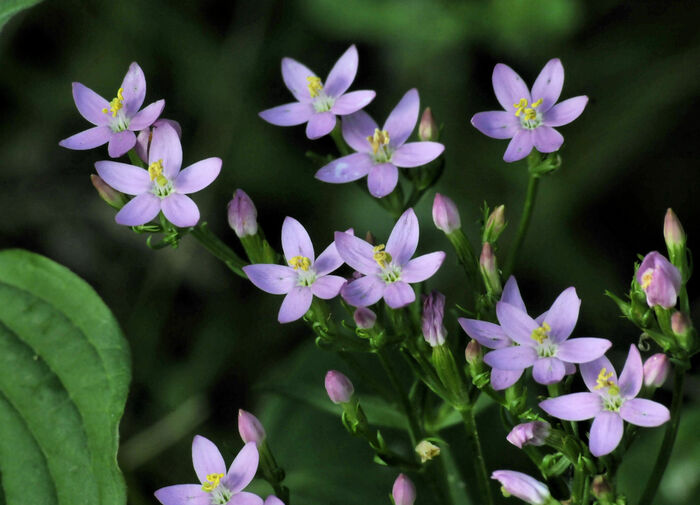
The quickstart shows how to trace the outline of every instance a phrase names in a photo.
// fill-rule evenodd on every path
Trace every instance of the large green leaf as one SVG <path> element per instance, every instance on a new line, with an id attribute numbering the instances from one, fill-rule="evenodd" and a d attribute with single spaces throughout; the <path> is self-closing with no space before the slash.
<path id="1" fill-rule="evenodd" d="M 116 462 L 118 443 L 118 424 L 123 412 L 130 376 L 130 362 L 127 344 L 112 314 L 92 288 L 70 271 L 44 257 L 21 250 L 0 251 L 0 472 L 5 502 L 9 505 L 41 504 L 78 505 L 124 505 L 126 501 L 124 482 Z"/>
<path id="2" fill-rule="evenodd" d="M 7 22 L 12 17 L 19 12 L 41 2 L 43 0 L 0 0 L 0 31 Z"/>

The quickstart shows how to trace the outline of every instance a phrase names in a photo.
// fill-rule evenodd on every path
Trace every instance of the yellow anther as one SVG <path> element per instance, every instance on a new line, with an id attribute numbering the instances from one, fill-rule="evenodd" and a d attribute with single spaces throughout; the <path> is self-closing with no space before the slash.
<path id="1" fill-rule="evenodd" d="M 374 259 L 382 269 L 392 262 L 392 257 L 389 253 L 384 250 L 385 246 L 383 243 L 374 247 L 373 250 L 374 253 L 373 256 Z"/>
<path id="2" fill-rule="evenodd" d="M 653 279 L 653 270 L 649 268 L 642 276 L 642 281 L 641 285 L 642 289 L 646 290 L 649 286 L 651 283 Z"/>
<path id="3" fill-rule="evenodd" d="M 157 161 L 149 164 L 148 170 L 150 177 L 150 181 L 156 181 L 160 186 L 164 186 L 168 182 L 167 178 L 163 174 L 162 158 Z"/>
<path id="4" fill-rule="evenodd" d="M 211 492 L 217 488 L 220 484 L 220 480 L 225 476 L 222 472 L 217 474 L 210 474 L 206 476 L 206 482 L 202 484 L 202 490 L 206 492 Z"/>
<path id="5" fill-rule="evenodd" d="M 309 258 L 302 256 L 295 256 L 289 260 L 289 264 L 296 270 L 300 269 L 304 271 L 308 271 L 311 265 L 311 262 Z"/>
<path id="6" fill-rule="evenodd" d="M 389 133 L 385 130 L 380 130 L 377 128 L 375 128 L 374 134 L 367 137 L 367 139 L 371 146 L 373 150 L 374 154 L 376 154 L 381 146 L 388 145 L 390 141 Z"/>
<path id="7" fill-rule="evenodd" d="M 535 120 L 537 117 L 537 113 L 536 108 L 542 104 L 543 100 L 539 99 L 536 101 L 531 103 L 529 107 L 527 99 L 521 98 L 519 102 L 513 105 L 516 109 L 515 116 L 519 118 L 522 114 L 526 120 Z"/>
<path id="8" fill-rule="evenodd" d="M 122 109 L 124 100 L 123 93 L 123 88 L 119 88 L 117 95 L 110 103 L 108 108 L 103 108 L 102 112 L 106 114 L 111 112 L 112 116 L 115 117 L 120 109 Z"/>
<path id="9" fill-rule="evenodd" d="M 516 108 L 516 110 L 515 115 L 519 117 L 525 109 L 527 107 L 528 103 L 527 99 L 523 98 L 521 98 L 519 102 L 512 105 Z"/>
<path id="10" fill-rule="evenodd" d="M 307 85 L 310 95 L 312 98 L 316 97 L 320 95 L 323 89 L 322 83 L 320 78 L 316 76 L 308 76 L 307 79 L 308 84 Z"/>
<path id="11" fill-rule="evenodd" d="M 607 370 L 604 366 L 600 371 L 596 380 L 596 386 L 593 388 L 597 390 L 608 387 L 608 394 L 615 395 L 619 394 L 619 387 L 612 378 L 614 375 L 614 371 L 607 372 Z"/>
<path id="12" fill-rule="evenodd" d="M 539 327 L 533 330 L 531 334 L 531 338 L 541 344 L 548 338 L 548 335 L 551 330 L 551 326 L 545 322 Z"/>

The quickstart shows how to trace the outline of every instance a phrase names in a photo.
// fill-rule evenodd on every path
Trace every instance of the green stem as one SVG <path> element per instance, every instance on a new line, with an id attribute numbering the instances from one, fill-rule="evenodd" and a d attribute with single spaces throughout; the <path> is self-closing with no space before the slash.
<path id="1" fill-rule="evenodd" d="M 247 278 L 241 267 L 248 264 L 242 259 L 231 249 L 212 232 L 208 229 L 206 221 L 192 228 L 189 233 L 202 244 L 201 245 L 211 253 L 226 264 L 226 266 L 236 274 L 243 278 Z"/>
<path id="2" fill-rule="evenodd" d="M 340 125 L 340 121 L 339 120 L 335 127 L 331 132 L 331 136 L 341 156 L 345 156 L 351 153 L 350 148 L 344 140 L 342 136 Z"/>
<path id="3" fill-rule="evenodd" d="M 469 442 L 471 447 L 474 469 L 480 489 L 480 493 L 484 500 L 484 504 L 493 505 L 493 497 L 491 492 L 490 483 L 481 445 L 473 410 L 471 407 L 460 411 L 463 419 Z"/>
<path id="4" fill-rule="evenodd" d="M 376 353 L 384 370 L 387 375 L 407 419 L 408 423 L 408 431 L 411 442 L 412 448 L 415 448 L 418 442 L 421 438 L 421 430 L 409 400 L 402 388 L 397 375 L 384 349 L 377 349 Z"/>
<path id="5" fill-rule="evenodd" d="M 530 174 L 526 196 L 524 205 L 516 237 L 510 250 L 505 264 L 503 278 L 508 278 L 511 274 L 514 268 L 518 253 L 522 245 L 530 223 L 534 207 L 539 181 L 539 176 L 535 174 Z"/>
<path id="6" fill-rule="evenodd" d="M 653 501 L 661 480 L 664 474 L 672 452 L 673 447 L 679 427 L 686 367 L 676 366 L 674 369 L 674 382 L 670 421 L 667 427 L 659 453 L 656 459 L 656 463 L 648 480 L 641 499 L 638 505 L 651 505 Z"/>
<path id="7" fill-rule="evenodd" d="M 145 169 L 145 165 L 139 157 L 135 150 L 136 149 L 132 149 L 127 152 L 131 164 Z"/>

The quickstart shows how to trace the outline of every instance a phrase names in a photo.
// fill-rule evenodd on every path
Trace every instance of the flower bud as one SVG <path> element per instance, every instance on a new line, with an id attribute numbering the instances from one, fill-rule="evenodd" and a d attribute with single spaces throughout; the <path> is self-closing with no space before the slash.
<path id="1" fill-rule="evenodd" d="M 482 359 L 481 354 L 482 348 L 478 341 L 472 339 L 467 345 L 465 349 L 465 359 L 469 365 L 473 365 L 477 363 Z"/>
<path id="2" fill-rule="evenodd" d="M 591 487 L 592 492 L 595 497 L 601 500 L 605 500 L 605 502 L 609 502 L 612 495 L 612 488 L 610 484 L 604 475 L 598 475 L 594 477 L 592 482 Z"/>
<path id="3" fill-rule="evenodd" d="M 432 114 L 430 107 L 427 107 L 423 113 L 419 125 L 418 134 L 421 141 L 437 141 L 439 137 L 439 129 Z"/>
<path id="4" fill-rule="evenodd" d="M 266 434 L 264 428 L 258 419 L 252 414 L 242 409 L 239 409 L 238 426 L 239 433 L 244 443 L 253 442 L 258 444 L 266 438 Z"/>
<path id="5" fill-rule="evenodd" d="M 671 208 L 668 208 L 664 220 L 664 236 L 667 247 L 669 251 L 676 248 L 685 246 L 686 240 L 686 234 L 678 218 Z"/>
<path id="6" fill-rule="evenodd" d="M 415 447 L 415 451 L 419 456 L 422 464 L 436 457 L 440 454 L 440 448 L 427 440 L 423 440 Z"/>
<path id="7" fill-rule="evenodd" d="M 444 344 L 445 340 L 446 331 L 443 324 L 445 301 L 444 295 L 436 291 L 432 291 L 429 295 L 425 297 L 423 305 L 422 322 L 422 330 L 423 336 L 427 343 L 433 347 Z"/>
<path id="8" fill-rule="evenodd" d="M 505 228 L 505 205 L 500 205 L 493 210 L 487 219 L 485 224 L 482 238 L 482 242 L 495 243 L 498 238 Z"/>
<path id="9" fill-rule="evenodd" d="M 502 288 L 495 254 L 490 243 L 486 241 L 483 245 L 479 261 L 480 271 L 486 287 L 489 294 L 500 295 Z"/>
<path id="10" fill-rule="evenodd" d="M 637 272 L 636 280 L 639 284 L 646 295 L 647 303 L 650 307 L 659 306 L 666 308 L 670 308 L 675 306 L 681 285 L 681 275 L 678 269 L 669 262 L 664 256 L 657 252 L 653 251 L 646 255 Z"/>
<path id="11" fill-rule="evenodd" d="M 645 386 L 657 388 L 662 386 L 666 379 L 670 370 L 670 363 L 668 357 L 662 353 L 658 353 L 651 356 L 644 362 L 643 369 L 643 378 Z"/>
<path id="12" fill-rule="evenodd" d="M 551 496 L 548 487 L 543 483 L 521 472 L 505 470 L 499 470 L 492 473 L 492 479 L 498 480 L 502 486 L 502 493 L 506 496 L 512 495 L 532 505 L 542 505 L 548 502 Z"/>
<path id="13" fill-rule="evenodd" d="M 683 336 L 687 335 L 691 327 L 691 324 L 689 319 L 686 315 L 679 311 L 675 311 L 671 317 L 671 326 L 672 330 L 675 334 L 679 336 Z"/>
<path id="14" fill-rule="evenodd" d="M 416 490 L 412 481 L 404 474 L 399 474 L 394 483 L 392 491 L 392 497 L 395 505 L 413 505 L 416 497 Z"/>
<path id="15" fill-rule="evenodd" d="M 445 233 L 449 234 L 456 230 L 461 228 L 461 222 L 457 207 L 451 199 L 443 195 L 436 193 L 432 209 L 432 215 L 436 227 Z"/>
<path id="16" fill-rule="evenodd" d="M 353 316 L 354 320 L 358 328 L 365 329 L 369 329 L 373 328 L 376 322 L 377 317 L 375 313 L 370 309 L 365 307 L 360 307 L 355 310 Z"/>
<path id="17" fill-rule="evenodd" d="M 549 423 L 541 421 L 533 421 L 516 425 L 507 436 L 507 440 L 512 444 L 521 449 L 527 445 L 539 446 L 544 445 L 545 439 L 549 436 L 551 429 Z"/>
<path id="18" fill-rule="evenodd" d="M 349 402 L 354 392 L 354 388 L 352 383 L 345 375 L 340 372 L 335 370 L 327 371 L 325 378 L 325 387 L 328 395 L 331 401 L 336 404 L 345 403 Z"/>
<path id="19" fill-rule="evenodd" d="M 179 137 L 181 137 L 181 125 L 176 121 L 162 118 L 155 121 L 150 127 L 140 131 L 137 137 L 136 143 L 134 148 L 138 156 L 144 163 L 148 163 L 148 156 L 149 146 L 152 139 L 152 130 L 162 125 L 167 124 L 171 126 L 175 130 Z"/>
<path id="20" fill-rule="evenodd" d="M 246 193 L 242 189 L 237 189 L 232 200 L 228 203 L 228 221 L 230 226 L 239 238 L 256 235 L 258 230 L 257 217 L 257 211 L 252 201 Z"/>
<path id="21" fill-rule="evenodd" d="M 367 231 L 366 235 L 365 236 L 365 241 L 372 245 L 375 245 L 376 243 L 376 239 L 374 235 L 373 235 L 371 231 Z"/>
<path id="22" fill-rule="evenodd" d="M 112 207 L 119 210 L 128 202 L 127 197 L 122 193 L 112 188 L 101 178 L 95 174 L 90 175 L 91 182 L 97 191 L 99 196 L 108 204 Z"/>

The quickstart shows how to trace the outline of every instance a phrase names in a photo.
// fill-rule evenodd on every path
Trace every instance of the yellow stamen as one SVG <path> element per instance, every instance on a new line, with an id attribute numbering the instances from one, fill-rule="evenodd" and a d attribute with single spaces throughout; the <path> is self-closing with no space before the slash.
<path id="1" fill-rule="evenodd" d="M 545 322 L 539 327 L 533 330 L 531 334 L 531 338 L 541 344 L 548 338 L 548 335 L 551 330 L 551 326 Z"/>
<path id="2" fill-rule="evenodd" d="M 619 394 L 619 387 L 612 378 L 614 375 L 614 371 L 607 372 L 607 370 L 604 366 L 600 371 L 598 376 L 596 380 L 597 385 L 593 388 L 597 390 L 608 387 L 608 394 L 615 395 Z"/>
<path id="3" fill-rule="evenodd" d="M 367 139 L 371 146 L 375 155 L 381 146 L 388 145 L 390 141 L 389 133 L 385 130 L 380 130 L 377 128 L 375 128 L 374 134 L 367 137 Z"/>
<path id="4" fill-rule="evenodd" d="M 523 113 L 526 120 L 535 120 L 537 117 L 537 113 L 536 108 L 542 104 L 543 100 L 539 99 L 536 101 L 531 103 L 529 108 L 527 99 L 521 98 L 518 103 L 512 105 L 516 108 L 515 116 L 520 117 Z"/>
<path id="5" fill-rule="evenodd" d="M 642 281 L 641 285 L 642 289 L 646 290 L 650 285 L 653 279 L 653 270 L 649 268 L 642 276 Z"/>
<path id="6" fill-rule="evenodd" d="M 381 244 L 374 247 L 373 250 L 374 254 L 373 255 L 374 260 L 376 261 L 381 268 L 385 268 L 389 264 L 390 264 L 392 260 L 392 256 L 388 252 L 384 251 L 385 245 Z"/>
<path id="7" fill-rule="evenodd" d="M 523 98 L 521 98 L 519 102 L 513 105 L 516 109 L 515 116 L 519 117 L 525 109 L 527 107 L 528 103 L 527 99 Z"/>
<path id="8" fill-rule="evenodd" d="M 220 485 L 220 480 L 225 476 L 222 472 L 217 474 L 210 474 L 206 476 L 207 481 L 202 484 L 202 490 L 209 493 L 216 489 Z"/>
<path id="9" fill-rule="evenodd" d="M 319 96 L 323 89 L 322 83 L 320 78 L 316 76 L 308 76 L 307 79 L 308 84 L 307 85 L 310 95 L 313 98 Z"/>
<path id="10" fill-rule="evenodd" d="M 308 271 L 311 265 L 311 262 L 309 258 L 302 256 L 295 256 L 289 260 L 289 264 L 296 270 L 300 269 L 304 271 Z"/>
<path id="11" fill-rule="evenodd" d="M 123 93 L 123 88 L 119 88 L 117 95 L 110 103 L 108 108 L 103 108 L 102 111 L 103 113 L 107 114 L 111 112 L 112 116 L 115 117 L 120 109 L 122 109 L 124 100 Z"/>
<path id="12" fill-rule="evenodd" d="M 150 180 L 153 181 L 155 180 L 160 186 L 164 186 L 168 182 L 167 178 L 163 174 L 162 158 L 157 161 L 149 164 L 148 171 L 150 176 Z"/>

